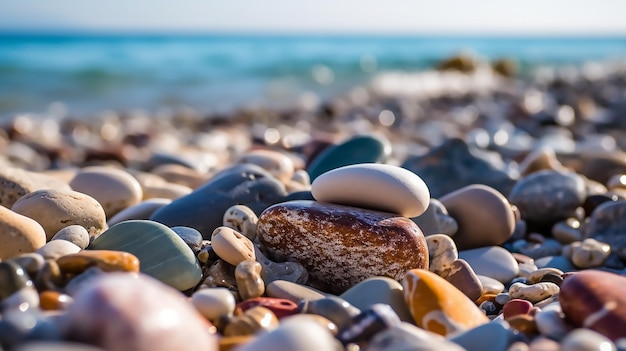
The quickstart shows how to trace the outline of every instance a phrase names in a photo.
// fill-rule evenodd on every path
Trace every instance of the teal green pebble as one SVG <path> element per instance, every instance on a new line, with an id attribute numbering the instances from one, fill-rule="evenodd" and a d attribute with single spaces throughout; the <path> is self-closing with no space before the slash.
<path id="1" fill-rule="evenodd" d="M 140 271 L 155 278 L 160 281 L 181 291 L 192 288 L 200 281 L 202 273 L 199 263 L 188 245 L 170 228 L 160 223 L 148 220 L 130 220 L 116 224 L 104 232 L 89 245 L 88 249 L 99 250 L 117 250 L 132 253 L 140 260 Z"/>
<path id="2" fill-rule="evenodd" d="M 307 170 L 312 181 L 320 175 L 330 170 L 349 165 L 363 163 L 383 163 L 388 159 L 391 153 L 391 143 L 384 137 L 372 135 L 360 135 L 352 138 L 340 144 L 327 148 L 312 161 Z"/>

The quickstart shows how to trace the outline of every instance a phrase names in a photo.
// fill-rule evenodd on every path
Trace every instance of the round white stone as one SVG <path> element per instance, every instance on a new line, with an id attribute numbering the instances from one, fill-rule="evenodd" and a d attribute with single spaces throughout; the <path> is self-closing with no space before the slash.
<path id="1" fill-rule="evenodd" d="M 408 217 L 416 217 L 425 212 L 429 205 L 430 195 L 428 188 L 422 179 L 414 173 L 406 169 L 394 165 L 368 163 L 345 166 L 326 172 L 315 179 L 311 188 L 312 195 L 318 201 L 371 209 L 394 213 Z"/>

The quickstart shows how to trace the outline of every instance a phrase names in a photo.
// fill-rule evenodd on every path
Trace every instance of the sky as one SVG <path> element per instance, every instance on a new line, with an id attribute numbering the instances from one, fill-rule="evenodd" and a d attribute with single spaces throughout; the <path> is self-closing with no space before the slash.
<path id="1" fill-rule="evenodd" d="M 297 33 L 333 33 L 410 34 L 414 33 L 491 34 L 531 34 L 626 35 L 626 0 L 529 0 L 517 1 L 495 0 L 313 0 L 306 1 L 286 0 L 113 0 L 100 1 L 69 0 L 0 0 L 0 30 L 35 31 L 166 32 L 267 32 L 284 34 Z"/>

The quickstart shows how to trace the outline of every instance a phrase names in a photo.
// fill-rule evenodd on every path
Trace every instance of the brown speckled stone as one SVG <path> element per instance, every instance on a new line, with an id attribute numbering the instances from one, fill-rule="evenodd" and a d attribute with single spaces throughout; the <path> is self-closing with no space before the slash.
<path id="1" fill-rule="evenodd" d="M 428 269 L 428 252 L 424 237 L 420 229 L 410 219 L 389 213 L 312 201 L 291 201 L 272 206 L 266 209 L 259 218 L 257 233 L 261 242 L 266 246 L 270 257 L 278 261 L 293 260 L 300 262 L 308 269 L 311 277 L 326 286 L 332 293 L 340 293 L 370 276 L 387 276 L 397 280 L 401 280 L 406 271 L 415 268 Z"/>

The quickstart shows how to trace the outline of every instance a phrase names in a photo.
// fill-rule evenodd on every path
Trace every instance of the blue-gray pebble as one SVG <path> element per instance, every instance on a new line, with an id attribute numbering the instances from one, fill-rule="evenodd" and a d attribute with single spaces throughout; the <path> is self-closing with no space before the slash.
<path id="1" fill-rule="evenodd" d="M 494 188 L 504 194 L 508 194 L 516 181 L 503 169 L 503 166 L 484 156 L 475 148 L 470 148 L 463 140 L 456 138 L 451 138 L 438 147 L 434 148 L 425 155 L 408 158 L 401 166 L 417 174 L 422 178 L 429 188 L 431 197 L 437 198 L 466 186 L 474 184 L 483 184 Z"/>
<path id="2" fill-rule="evenodd" d="M 208 183 L 188 194 L 157 210 L 149 219 L 165 224 L 169 227 L 180 226 L 192 227 L 199 231 L 206 240 L 210 239 L 212 232 L 218 227 L 222 225 L 224 212 L 233 205 L 242 204 L 251 208 L 258 216 L 266 208 L 281 201 L 287 193 L 283 184 L 260 167 L 250 164 L 239 164 L 224 170 L 215 175 Z"/>
<path id="3" fill-rule="evenodd" d="M 582 205 L 586 197 L 586 188 L 584 179 L 578 174 L 571 172 L 561 172 L 549 170 L 543 170 L 531 174 L 519 180 L 509 194 L 509 201 L 519 209 L 521 216 L 529 225 L 546 226 L 550 227 L 558 221 L 576 216 L 576 209 Z"/>
<path id="4" fill-rule="evenodd" d="M 195 253 L 199 252 L 202 247 L 202 243 L 203 239 L 202 235 L 199 231 L 195 229 L 190 227 L 180 226 L 176 226 L 171 228 L 175 232 L 192 250 Z"/>

